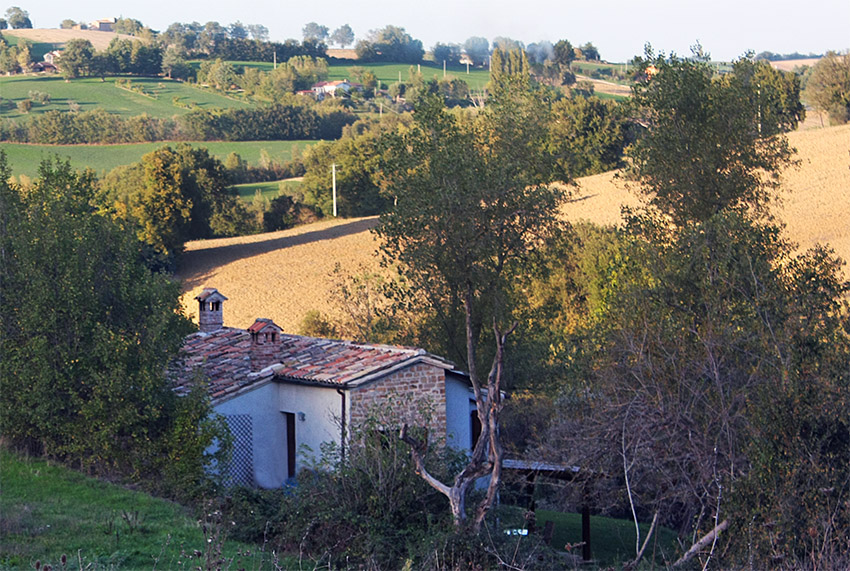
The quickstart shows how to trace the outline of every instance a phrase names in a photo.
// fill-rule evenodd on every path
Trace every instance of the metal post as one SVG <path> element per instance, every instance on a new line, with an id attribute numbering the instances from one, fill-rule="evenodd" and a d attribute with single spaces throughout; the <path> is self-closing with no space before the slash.
<path id="1" fill-rule="evenodd" d="M 337 203 L 336 180 L 336 175 L 335 162 L 332 165 L 332 174 L 333 196 L 333 216 L 337 218 Z"/>

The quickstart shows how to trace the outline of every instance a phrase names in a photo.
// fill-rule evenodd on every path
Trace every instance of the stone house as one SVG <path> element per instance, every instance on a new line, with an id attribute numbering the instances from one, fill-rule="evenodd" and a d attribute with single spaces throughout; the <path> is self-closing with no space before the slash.
<path id="1" fill-rule="evenodd" d="M 318 454 L 322 444 L 331 441 L 345 448 L 350 427 L 363 421 L 374 407 L 391 410 L 393 418 L 417 426 L 427 426 L 430 438 L 445 439 L 447 444 L 458 449 L 470 449 L 476 428 L 477 415 L 467 376 L 455 369 L 451 362 L 416 348 L 360 343 L 287 334 L 270 319 L 258 319 L 246 329 L 223 327 L 223 305 L 228 299 L 215 289 L 207 288 L 198 295 L 200 331 L 186 337 L 181 358 L 172 365 L 171 372 L 178 392 L 187 391 L 195 378 L 206 384 L 214 410 L 225 418 L 235 439 L 229 474 L 234 483 L 269 488 L 279 487 L 295 476 L 306 453 Z M 421 411 L 430 410 L 426 419 Z"/>

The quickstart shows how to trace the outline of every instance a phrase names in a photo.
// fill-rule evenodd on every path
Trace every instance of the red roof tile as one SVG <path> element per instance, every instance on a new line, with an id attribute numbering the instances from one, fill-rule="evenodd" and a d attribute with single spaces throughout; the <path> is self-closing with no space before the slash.
<path id="1" fill-rule="evenodd" d="M 258 372 L 251 371 L 251 334 L 243 329 L 223 328 L 211 333 L 198 332 L 185 338 L 181 357 L 171 365 L 170 372 L 178 393 L 186 393 L 197 375 L 207 380 L 209 394 L 215 400 L 225 398 L 253 385 L 271 380 L 305 383 L 309 384 L 346 386 L 356 384 L 420 361 L 429 361 L 450 370 L 452 364 L 417 348 L 367 344 L 286 334 L 281 334 L 277 356 L 279 362 Z"/>

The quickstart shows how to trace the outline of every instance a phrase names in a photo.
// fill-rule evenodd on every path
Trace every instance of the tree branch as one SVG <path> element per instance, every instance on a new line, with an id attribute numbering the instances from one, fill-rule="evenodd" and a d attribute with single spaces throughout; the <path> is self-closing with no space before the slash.
<path id="1" fill-rule="evenodd" d="M 674 568 L 678 567 L 690 560 L 707 545 L 714 542 L 719 533 L 727 529 L 729 524 L 728 519 L 725 519 L 715 527 L 715 528 L 705 535 L 698 541 L 680 558 L 673 564 Z"/>

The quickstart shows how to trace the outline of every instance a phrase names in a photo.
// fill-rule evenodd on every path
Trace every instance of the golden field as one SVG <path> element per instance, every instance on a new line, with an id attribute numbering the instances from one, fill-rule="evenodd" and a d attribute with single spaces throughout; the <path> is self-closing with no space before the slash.
<path id="1" fill-rule="evenodd" d="M 72 39 L 78 39 L 89 40 L 97 51 L 106 50 L 110 43 L 115 38 L 134 40 L 141 40 L 138 37 L 110 32 L 91 30 L 53 29 L 5 29 L 2 34 L 29 40 L 34 43 L 45 43 L 56 44 L 59 48 Z"/>
<path id="2" fill-rule="evenodd" d="M 338 262 L 345 273 L 356 274 L 362 266 L 377 269 L 376 242 L 368 229 L 376 224 L 376 218 L 331 220 L 280 232 L 245 237 L 194 242 L 188 244 L 179 272 L 184 288 L 184 306 L 196 318 L 197 309 L 192 298 L 205 286 L 218 288 L 229 300 L 225 312 L 225 325 L 246 328 L 257 317 L 269 317 L 288 332 L 295 332 L 305 313 L 313 308 L 333 315 L 335 306 L 330 299 L 333 284 L 332 271 Z M 818 243 L 829 243 L 842 258 L 850 261 L 850 125 L 838 127 L 803 130 L 789 134 L 789 141 L 798 151 L 799 167 L 786 172 L 783 181 L 783 202 L 774 212 L 787 224 L 787 236 L 804 250 Z M 577 196 L 563 208 L 563 215 L 570 221 L 588 220 L 601 224 L 618 224 L 621 205 L 638 205 L 639 201 L 612 172 L 580 179 Z"/>

